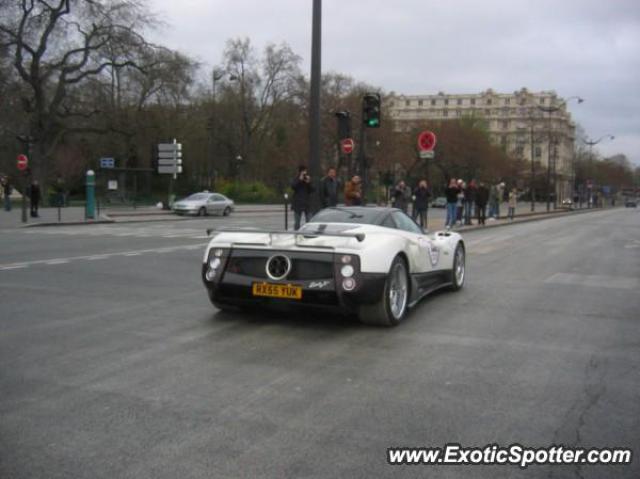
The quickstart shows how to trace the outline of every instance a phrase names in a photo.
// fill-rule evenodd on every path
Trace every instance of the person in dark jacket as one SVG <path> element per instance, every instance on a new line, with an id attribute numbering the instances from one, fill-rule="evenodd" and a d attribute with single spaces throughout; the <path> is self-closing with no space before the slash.
<path id="1" fill-rule="evenodd" d="M 472 207 L 475 201 L 476 191 L 477 187 L 476 183 L 473 178 L 466 186 L 463 190 L 463 215 L 464 225 L 471 225 Z"/>
<path id="2" fill-rule="evenodd" d="M 321 204 L 323 208 L 336 206 L 338 201 L 338 184 L 336 176 L 336 168 L 332 166 L 327 169 L 327 174 L 321 181 Z"/>
<path id="3" fill-rule="evenodd" d="M 479 182 L 475 197 L 476 211 L 478 222 L 478 224 L 484 225 L 486 217 L 486 209 L 489 198 L 489 190 L 483 182 Z"/>
<path id="4" fill-rule="evenodd" d="M 413 211 L 414 221 L 419 218 L 418 224 L 423 228 L 427 229 L 427 220 L 429 200 L 431 198 L 431 194 L 428 188 L 427 180 L 424 179 L 419 182 L 418 187 L 414 190 L 413 194 L 415 198 L 414 201 L 414 209 Z"/>
<path id="5" fill-rule="evenodd" d="M 298 169 L 298 174 L 292 182 L 291 187 L 294 191 L 292 199 L 292 203 L 291 207 L 294 212 L 294 229 L 298 230 L 300 228 L 302 215 L 304 214 L 306 223 L 309 219 L 309 216 L 311 199 L 311 195 L 314 191 L 308 171 L 306 166 L 300 166 Z"/>
<path id="6" fill-rule="evenodd" d="M 444 191 L 447 202 L 446 218 L 445 225 L 447 229 L 451 229 L 455 224 L 456 222 L 457 206 L 459 190 L 456 179 L 452 178 L 449 183 L 449 185 Z"/>
<path id="7" fill-rule="evenodd" d="M 5 211 L 11 211 L 12 206 L 11 203 L 12 186 L 11 185 L 8 177 L 1 177 L 2 192 L 4 201 L 4 207 Z"/>
<path id="8" fill-rule="evenodd" d="M 400 181 L 393 190 L 391 194 L 392 202 L 394 208 L 398 208 L 406 213 L 408 208 L 408 196 L 407 187 L 405 181 Z"/>
<path id="9" fill-rule="evenodd" d="M 30 206 L 31 206 L 30 210 L 31 217 L 38 217 L 38 210 L 39 204 L 41 197 L 40 187 L 37 180 L 33 180 L 30 186 L 29 190 Z"/>

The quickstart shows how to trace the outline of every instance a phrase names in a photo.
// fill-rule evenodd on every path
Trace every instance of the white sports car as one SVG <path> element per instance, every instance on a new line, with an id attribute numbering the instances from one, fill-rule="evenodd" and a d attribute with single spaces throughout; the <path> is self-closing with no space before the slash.
<path id="1" fill-rule="evenodd" d="M 337 207 L 322 210 L 298 231 L 219 230 L 207 232 L 214 235 L 206 249 L 202 270 L 202 278 L 213 306 L 226 310 L 271 306 L 324 308 L 349 314 L 357 314 L 362 322 L 387 326 L 397 325 L 405 316 L 408 310 L 430 292 L 443 287 L 455 290 L 462 288 L 465 278 L 465 245 L 459 233 L 444 231 L 427 234 L 408 216 L 398 209 L 373 207 Z"/>

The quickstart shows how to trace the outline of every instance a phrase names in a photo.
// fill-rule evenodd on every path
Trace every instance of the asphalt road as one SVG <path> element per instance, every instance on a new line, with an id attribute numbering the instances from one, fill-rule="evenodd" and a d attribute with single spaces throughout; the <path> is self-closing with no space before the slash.
<path id="1" fill-rule="evenodd" d="M 0 237 L 0 478 L 55 478 L 420 477 L 543 477 L 640 477 L 640 214 L 635 210 L 617 209 L 466 233 L 468 247 L 467 284 L 460 293 L 441 292 L 423 301 L 397 329 L 378 329 L 337 318 L 314 315 L 284 316 L 277 314 L 233 315 L 217 312 L 209 303 L 199 278 L 206 226 L 224 224 L 281 227 L 279 215 L 240 216 L 159 224 L 105 225 L 1 230 Z M 632 447 L 635 461 L 627 466 L 532 466 L 523 471 L 514 466 L 389 466 L 385 460 L 388 446 L 439 447 L 456 441 L 464 446 L 519 443 L 527 446 Z"/>

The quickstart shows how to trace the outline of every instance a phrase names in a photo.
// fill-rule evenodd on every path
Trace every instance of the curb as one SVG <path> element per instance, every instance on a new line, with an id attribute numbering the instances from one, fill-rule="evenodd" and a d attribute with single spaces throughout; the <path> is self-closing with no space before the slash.
<path id="1" fill-rule="evenodd" d="M 520 215 L 520 217 L 524 217 L 526 218 L 521 220 L 507 221 L 497 223 L 493 223 L 482 225 L 478 225 L 468 226 L 456 229 L 452 229 L 452 231 L 459 232 L 467 232 L 479 230 L 484 230 L 491 228 L 501 227 L 537 221 L 581 214 L 609 211 L 619 208 L 593 208 L 591 209 L 587 209 L 549 213 L 537 213 Z"/>
<path id="2" fill-rule="evenodd" d="M 54 222 L 32 223 L 19 226 L 22 228 L 41 227 L 64 226 L 86 225 L 107 224 L 111 224 L 116 222 L 111 219 L 100 219 L 102 220 L 86 221 L 58 222 Z"/>

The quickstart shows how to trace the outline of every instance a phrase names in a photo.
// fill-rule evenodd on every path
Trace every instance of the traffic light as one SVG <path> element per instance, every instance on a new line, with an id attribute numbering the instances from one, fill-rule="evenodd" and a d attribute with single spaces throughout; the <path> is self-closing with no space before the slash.
<path id="1" fill-rule="evenodd" d="M 373 93 L 367 93 L 363 98 L 363 123 L 365 127 L 372 128 L 379 128 L 380 126 L 381 99 L 379 94 Z"/>
<path id="2" fill-rule="evenodd" d="M 339 111 L 335 113 L 338 123 L 337 122 L 338 130 L 338 138 L 340 139 L 351 138 L 351 126 L 350 111 Z"/>

